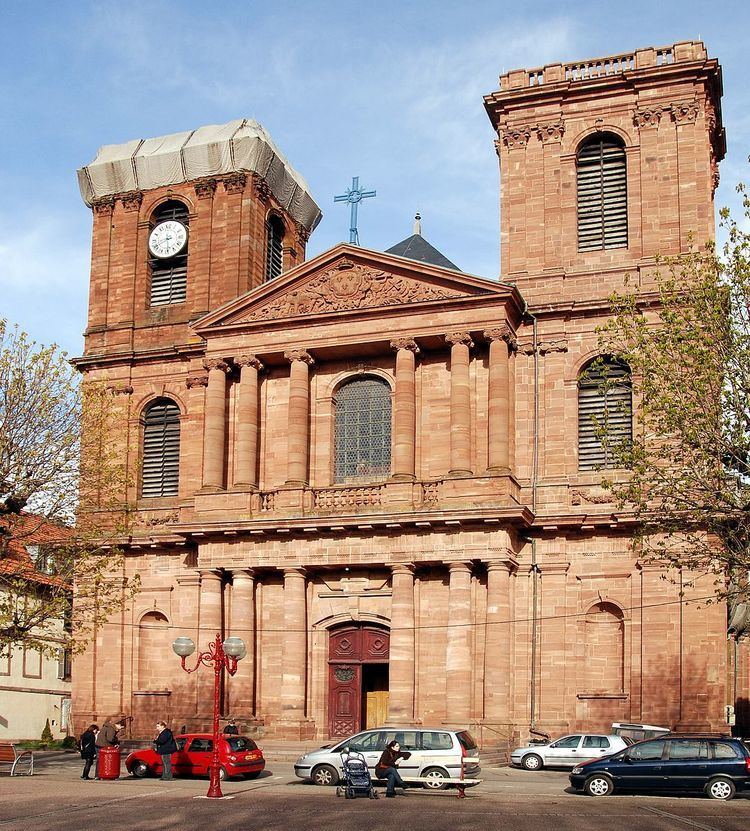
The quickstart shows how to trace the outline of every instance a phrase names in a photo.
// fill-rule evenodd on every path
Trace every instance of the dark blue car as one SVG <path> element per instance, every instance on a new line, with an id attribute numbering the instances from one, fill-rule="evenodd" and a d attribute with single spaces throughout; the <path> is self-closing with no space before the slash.
<path id="1" fill-rule="evenodd" d="M 642 791 L 703 791 L 712 799 L 730 800 L 737 790 L 747 789 L 750 782 L 750 752 L 741 740 L 727 737 L 669 736 L 640 742 L 611 756 L 581 764 L 571 771 L 570 782 L 573 787 L 593 796 L 606 796 L 617 790 Z"/>

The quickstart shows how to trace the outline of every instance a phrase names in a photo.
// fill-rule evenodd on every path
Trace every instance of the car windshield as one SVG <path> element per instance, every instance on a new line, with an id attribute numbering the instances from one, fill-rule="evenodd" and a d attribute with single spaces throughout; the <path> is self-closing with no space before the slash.
<path id="1" fill-rule="evenodd" d="M 256 750 L 257 746 L 253 740 L 247 737 L 241 736 L 231 736 L 226 739 L 229 746 L 232 751 L 237 752 Z"/>

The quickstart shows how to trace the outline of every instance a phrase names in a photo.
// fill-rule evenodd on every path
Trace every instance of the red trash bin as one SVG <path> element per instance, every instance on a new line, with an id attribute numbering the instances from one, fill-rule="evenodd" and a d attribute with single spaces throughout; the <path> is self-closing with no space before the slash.
<path id="1" fill-rule="evenodd" d="M 100 748 L 99 752 L 98 767 L 98 777 L 102 780 L 113 780 L 120 777 L 121 757 L 120 746 L 109 746 Z"/>

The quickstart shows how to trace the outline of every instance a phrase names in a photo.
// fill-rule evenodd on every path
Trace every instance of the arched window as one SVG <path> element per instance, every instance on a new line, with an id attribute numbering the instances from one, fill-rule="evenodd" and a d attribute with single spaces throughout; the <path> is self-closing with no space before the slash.
<path id="1" fill-rule="evenodd" d="M 614 604 L 605 601 L 596 604 L 589 609 L 584 620 L 585 631 L 584 635 L 585 651 L 586 692 L 619 693 L 623 691 L 624 683 L 624 663 L 625 655 L 624 632 L 624 621 L 622 611 Z"/>
<path id="2" fill-rule="evenodd" d="M 578 251 L 587 251 L 628 247 L 626 159 L 624 145 L 619 137 L 604 133 L 588 139 L 580 148 L 577 155 L 577 189 Z"/>
<path id="3" fill-rule="evenodd" d="M 164 667 L 169 666 L 170 658 L 170 636 L 168 619 L 159 611 L 152 611 L 143 615 L 140 621 L 138 629 L 138 684 L 140 690 L 150 690 L 168 688 L 169 682 L 164 672 Z"/>
<path id="4" fill-rule="evenodd" d="M 632 390 L 630 368 L 624 363 L 616 360 L 610 356 L 602 356 L 588 363 L 579 377 L 578 388 L 578 464 L 580 471 L 621 466 L 620 455 L 632 442 Z"/>
<path id="5" fill-rule="evenodd" d="M 334 461 L 334 479 L 336 483 L 371 481 L 387 477 L 390 473 L 391 459 L 391 393 L 389 385 L 381 379 L 370 377 L 348 382 L 340 388 L 336 396 L 335 412 Z"/>
<path id="6" fill-rule="evenodd" d="M 282 249 L 285 230 L 282 220 L 278 216 L 272 215 L 268 219 L 267 228 L 266 264 L 265 277 L 266 281 L 273 279 L 281 274 L 282 270 Z"/>
<path id="7" fill-rule="evenodd" d="M 157 497 L 174 496 L 178 495 L 179 475 L 180 428 L 180 411 L 173 400 L 162 398 L 155 401 L 145 410 L 144 417 L 141 496 L 146 497 Z"/>
<path id="8" fill-rule="evenodd" d="M 149 263 L 151 278 L 150 306 L 160 306 L 184 302 L 186 298 L 188 254 L 188 209 L 186 205 L 176 200 L 169 200 L 158 207 L 151 216 L 149 239 Z"/>

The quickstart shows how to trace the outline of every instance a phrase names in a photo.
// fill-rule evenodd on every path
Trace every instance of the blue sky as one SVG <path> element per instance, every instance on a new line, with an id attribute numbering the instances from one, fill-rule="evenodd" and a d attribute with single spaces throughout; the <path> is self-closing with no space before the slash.
<path id="1" fill-rule="evenodd" d="M 348 237 L 348 207 L 332 203 L 356 175 L 379 194 L 360 208 L 361 245 L 382 250 L 410 234 L 415 209 L 422 211 L 424 236 L 465 271 L 497 278 L 499 265 L 498 170 L 491 127 L 482 107 L 482 95 L 497 89 L 498 74 L 513 68 L 613 54 L 700 37 L 724 69 L 723 113 L 730 150 L 722 166 L 717 205 L 737 206 L 735 183 L 750 180 L 750 87 L 746 80 L 750 4 L 741 0 L 730 2 L 546 2 L 525 3 L 424 0 L 368 3 L 336 2 L 196 2 L 192 0 L 107 2 L 4 0 L 0 34 L 0 312 L 42 342 L 56 341 L 73 354 L 80 354 L 86 318 L 91 217 L 78 192 L 75 169 L 92 160 L 99 145 L 170 133 L 247 116 L 259 120 L 307 181 L 325 216 L 307 246 L 309 257 Z"/>

